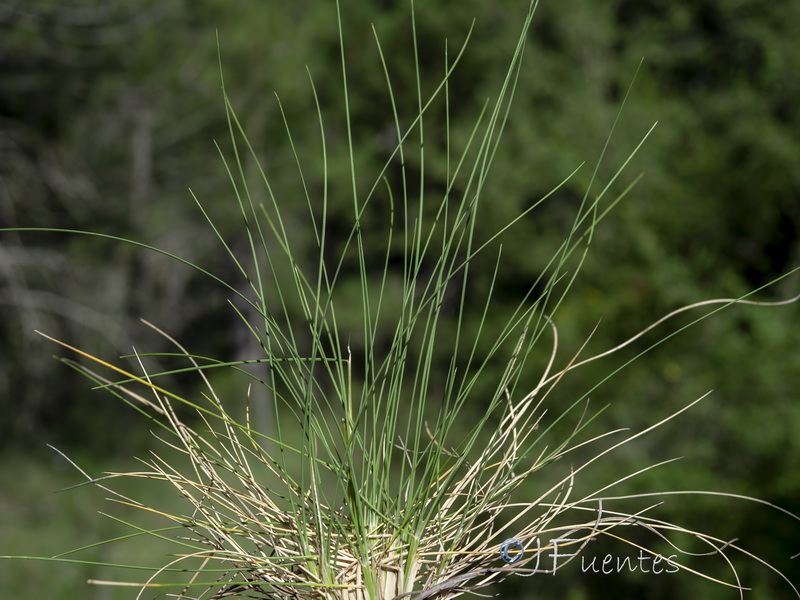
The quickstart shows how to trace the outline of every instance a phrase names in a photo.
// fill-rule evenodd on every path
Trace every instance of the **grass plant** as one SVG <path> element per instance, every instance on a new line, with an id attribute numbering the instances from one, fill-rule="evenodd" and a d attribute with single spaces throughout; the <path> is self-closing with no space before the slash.
<path id="1" fill-rule="evenodd" d="M 539 200 L 489 237 L 478 233 L 482 212 L 492 209 L 484 188 L 506 126 L 536 1 L 523 19 L 519 39 L 496 99 L 486 103 L 464 147 L 450 140 L 450 79 L 468 45 L 446 56 L 447 71 L 429 98 L 422 91 L 416 36 L 414 48 L 417 100 L 413 120 L 404 124 L 395 94 L 390 61 L 374 36 L 392 106 L 396 143 L 383 169 L 368 176 L 360 172 L 351 133 L 344 32 L 338 10 L 349 171 L 346 182 L 331 180 L 326 115 L 309 72 L 310 89 L 318 104 L 320 185 L 314 186 L 285 121 L 314 248 L 312 259 L 300 248 L 286 215 L 298 201 L 277 196 L 222 83 L 230 134 L 230 151 L 219 150 L 236 199 L 250 253 L 246 258 L 236 254 L 199 196 L 194 198 L 247 289 L 187 262 L 231 291 L 231 309 L 237 311 L 264 353 L 250 361 L 222 361 L 194 354 L 155 325 L 144 322 L 174 344 L 175 352 L 202 381 L 205 391 L 196 397 L 179 396 L 159 382 L 176 371 L 147 372 L 144 353 L 133 354 L 142 367 L 137 373 L 42 334 L 71 353 L 62 360 L 152 420 L 165 451 L 142 461 L 143 470 L 84 477 L 120 502 L 163 517 L 163 528 L 131 526 L 131 536 L 152 536 L 174 545 L 174 555 L 142 578 L 98 583 L 138 587 L 137 597 L 218 598 L 323 598 L 349 600 L 448 599 L 508 578 L 557 571 L 576 558 L 592 538 L 613 538 L 651 555 L 675 536 L 691 536 L 729 563 L 732 577 L 718 583 L 743 593 L 745 586 L 728 556 L 736 552 L 767 564 L 738 543 L 652 517 L 653 509 L 669 494 L 717 492 L 666 490 L 635 496 L 618 496 L 614 487 L 640 473 L 625 473 L 588 494 L 573 494 L 584 470 L 704 400 L 702 396 L 643 430 L 591 433 L 588 396 L 573 398 L 561 412 L 547 410 L 563 377 L 584 365 L 634 343 L 670 317 L 711 307 L 679 331 L 733 304 L 776 305 L 743 297 L 711 300 L 680 308 L 613 349 L 585 358 L 583 347 L 559 354 L 557 309 L 578 275 L 596 229 L 639 179 L 613 197 L 610 192 L 652 128 L 606 184 L 599 185 L 600 156 L 563 244 L 511 314 L 493 314 L 494 281 L 502 258 L 501 238 L 562 186 Z M 238 413 L 213 388 L 213 371 L 230 368 L 269 390 L 275 427 L 266 432 L 253 426 L 249 406 Z M 446 136 L 449 187 L 438 195 L 425 186 L 426 133 L 437 119 Z M 168 486 L 186 502 L 183 512 L 166 511 L 114 490 L 113 480 L 123 477 Z M 345 191 L 352 202 L 352 227 L 337 251 L 331 241 L 328 206 Z M 491 285 L 476 299 L 470 279 L 489 255 L 495 267 Z M 367 215 L 371 224 L 382 221 L 385 253 L 376 258 L 365 241 Z M 580 456 L 588 447 L 590 455 L 553 480 L 547 469 L 564 457 Z M 348 268 L 358 274 L 358 295 L 343 292 L 338 286 Z M 539 496 L 522 502 L 513 493 L 536 477 Z M 668 565 L 708 578 L 678 551 Z M 267 201 L 259 203 L 247 165 L 256 165 Z M 156 248 L 103 233 L 70 232 L 109 238 L 181 259 Z M 555 550 L 552 539 L 563 539 L 564 562 L 541 561 Z M 535 356 L 546 364 L 534 386 L 526 386 Z M 465 331 L 465 314 L 479 306 L 478 331 Z M 256 378 L 246 367 L 255 362 L 268 365 L 268 378 Z M 341 324 L 356 303 L 362 319 L 356 327 Z M 480 405 L 481 418 L 465 425 L 464 410 Z M 654 545 L 643 546 L 633 531 L 646 532 Z M 441 374 L 441 344 L 452 359 Z M 418 182 L 409 175 L 410 161 L 422 172 Z M 499 377 L 487 365 L 496 361 L 505 365 Z M 511 538 L 532 551 L 521 556 Z"/>

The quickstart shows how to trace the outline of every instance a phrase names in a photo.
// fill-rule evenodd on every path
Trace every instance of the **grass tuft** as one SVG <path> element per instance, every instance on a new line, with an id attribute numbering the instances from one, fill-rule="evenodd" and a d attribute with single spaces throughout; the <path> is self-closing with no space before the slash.
<path id="1" fill-rule="evenodd" d="M 564 363 L 558 352 L 557 310 L 577 277 L 597 227 L 639 180 L 611 199 L 610 190 L 653 129 L 649 130 L 600 192 L 592 191 L 612 130 L 561 247 L 510 315 L 493 314 L 494 285 L 503 257 L 499 239 L 576 174 L 492 234 L 481 237 L 476 227 L 492 201 L 483 194 L 510 111 L 536 1 L 524 17 L 519 39 L 496 98 L 487 102 L 459 153 L 450 137 L 450 79 L 466 49 L 466 41 L 453 58 L 445 46 L 446 73 L 429 97 L 423 92 L 412 1 L 416 97 L 415 118 L 403 125 L 388 62 L 376 31 L 375 40 L 391 105 L 396 144 L 382 168 L 369 179 L 360 169 L 351 129 L 344 30 L 337 2 L 341 58 L 348 171 L 345 182 L 330 182 L 326 119 L 310 72 L 310 90 L 316 101 L 322 186 L 313 188 L 281 106 L 314 250 L 310 260 L 286 215 L 299 201 L 277 197 L 222 82 L 231 150 L 219 151 L 240 212 L 249 250 L 246 259 L 236 255 L 197 195 L 192 194 L 247 290 L 188 262 L 235 294 L 231 303 L 264 353 L 248 361 L 225 362 L 193 354 L 152 323 L 144 322 L 167 339 L 205 388 L 198 397 L 185 398 L 158 384 L 160 378 L 179 371 L 148 373 L 142 359 L 150 354 L 135 354 L 141 368 L 137 374 L 42 334 L 84 360 L 61 359 L 151 419 L 165 450 L 142 461 L 142 470 L 94 478 L 82 471 L 86 482 L 107 491 L 114 501 L 157 516 L 166 523 L 156 529 L 124 522 L 134 536 L 151 536 L 175 546 L 173 555 L 141 581 L 92 580 L 94 584 L 139 587 L 138 597 L 164 587 L 175 598 L 326 598 L 347 600 L 448 599 L 511 576 L 559 571 L 578 557 L 592 538 L 616 539 L 652 556 L 675 536 L 690 536 L 727 561 L 733 577 L 725 582 L 695 570 L 678 550 L 665 563 L 740 591 L 745 589 L 728 555 L 735 552 L 768 564 L 736 543 L 653 517 L 654 495 L 718 493 L 670 490 L 627 496 L 614 495 L 615 486 L 665 462 L 620 477 L 589 493 L 575 494 L 582 471 L 621 447 L 667 423 L 705 398 L 701 397 L 639 432 L 617 430 L 586 436 L 593 417 L 586 396 L 575 399 L 557 415 L 548 414 L 549 401 L 565 374 L 629 345 L 668 318 L 706 306 L 716 306 L 681 330 L 732 304 L 775 305 L 799 300 L 769 303 L 740 298 L 711 300 L 680 308 L 613 349 L 585 358 L 582 346 Z M 214 391 L 212 373 L 218 369 L 234 369 L 268 391 L 274 403 L 272 431 L 254 427 L 249 406 L 239 415 Z M 432 120 L 446 131 L 448 188 L 437 196 L 425 186 L 425 137 Z M 185 502 L 182 513 L 147 505 L 108 486 L 121 477 L 163 483 Z M 563 458 L 587 447 L 592 451 L 530 501 L 516 502 L 513 492 Z M 337 250 L 332 243 L 328 215 L 333 196 L 345 194 L 352 203 L 353 225 Z M 478 300 L 469 284 L 488 253 L 496 253 L 491 283 Z M 525 388 L 534 355 L 549 357 L 534 387 Z M 347 268 L 358 274 L 357 293 L 339 287 Z M 374 257 L 374 227 L 380 220 L 386 252 Z M 466 332 L 466 314 L 478 304 L 479 330 Z M 254 362 L 268 366 L 268 377 L 260 380 L 245 369 Z M 262 189 L 253 191 L 247 165 L 256 165 Z M 478 420 L 465 424 L 466 406 L 482 406 Z M 542 565 L 542 558 L 561 550 L 565 561 Z M 407 164 L 412 160 L 419 170 L 419 182 L 412 181 Z M 142 244 L 99 233 L 73 232 L 106 237 L 158 251 Z M 633 531 L 649 533 L 653 546 L 643 545 Z M 504 366 L 499 377 L 487 366 L 499 360 Z M 354 303 L 360 311 L 360 323 L 348 319 Z M 574 423 L 568 435 L 555 437 L 568 421 Z M 441 355 L 453 357 L 441 374 Z M 519 557 L 517 547 L 538 548 Z M 641 501 L 634 511 L 624 509 L 632 500 Z M 82 562 L 62 555 L 51 560 Z M 437 107 L 444 102 L 444 124 Z"/>

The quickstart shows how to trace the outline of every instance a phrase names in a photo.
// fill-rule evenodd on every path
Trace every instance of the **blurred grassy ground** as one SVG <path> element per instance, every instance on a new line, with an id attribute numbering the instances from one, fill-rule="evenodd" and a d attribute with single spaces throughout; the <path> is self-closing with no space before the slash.
<path id="1" fill-rule="evenodd" d="M 93 486 L 84 486 L 59 493 L 55 491 L 82 482 L 83 476 L 53 451 L 49 457 L 47 448 L 29 453 L 7 453 L 0 458 L 0 555 L 51 556 L 131 532 L 126 526 L 98 513 L 102 511 L 124 520 L 155 527 L 169 525 L 165 519 L 104 499 L 109 495 Z M 87 585 L 88 579 L 142 581 L 148 573 L 99 566 L 43 561 L 14 560 L 0 562 L 0 587 L 3 598 L 17 600 L 35 600 L 45 597 L 54 600 L 114 600 L 135 597 L 135 588 Z M 155 566 L 166 563 L 165 553 L 172 551 L 161 540 L 140 536 L 124 541 L 91 548 L 68 556 L 80 560 Z M 178 509 L 179 499 L 162 486 L 149 484 L 132 487 L 136 482 L 119 480 L 113 488 L 133 492 L 138 500 L 167 510 Z M 75 461 L 93 477 L 108 471 L 141 468 L 131 460 L 96 456 Z"/>

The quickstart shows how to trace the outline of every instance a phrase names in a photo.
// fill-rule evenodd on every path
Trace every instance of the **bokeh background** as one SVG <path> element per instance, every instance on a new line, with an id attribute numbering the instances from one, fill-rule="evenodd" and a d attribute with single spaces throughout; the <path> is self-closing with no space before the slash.
<path id="1" fill-rule="evenodd" d="M 615 187 L 618 193 L 642 172 L 645 177 L 599 228 L 583 271 L 556 316 L 565 355 L 575 352 L 600 322 L 585 352 L 594 354 L 618 344 L 667 312 L 696 300 L 742 296 L 800 265 L 800 44 L 800 3 L 750 0 L 697 0 L 693 2 L 545 0 L 537 10 L 511 114 L 484 196 L 482 231 L 487 236 L 554 187 L 582 162 L 587 163 L 566 187 L 506 235 L 493 318 L 499 323 L 534 281 L 567 233 L 626 91 L 643 61 L 593 192 L 601 190 L 655 122 L 657 126 Z M 306 65 L 318 90 L 332 147 L 346 141 L 335 4 L 326 0 L 128 0 L 37 0 L 0 3 L 0 226 L 79 229 L 132 238 L 179 255 L 238 285 L 245 286 L 189 194 L 192 190 L 239 253 L 247 250 L 234 194 L 214 142 L 229 150 L 217 51 L 217 35 L 227 89 L 288 216 L 298 248 L 313 249 L 310 229 L 276 93 L 306 165 L 311 191 L 321 189 L 317 120 Z M 153 441 L 149 422 L 51 357 L 61 351 L 33 331 L 40 330 L 105 358 L 170 348 L 138 319 L 160 325 L 193 352 L 228 360 L 257 357 L 257 348 L 227 301 L 231 293 L 179 263 L 128 245 L 86 236 L 3 231 L 0 245 L 0 554 L 52 555 L 117 534 L 120 525 L 96 513 L 128 514 L 88 487 L 52 494 L 82 477 L 46 444 L 57 446 L 91 474 L 136 467 L 131 457 L 145 454 Z M 593 406 L 610 405 L 595 427 L 642 429 L 712 389 L 715 393 L 677 421 L 613 456 L 586 476 L 587 487 L 677 455 L 686 458 L 627 483 L 626 490 L 707 489 L 755 496 L 800 514 L 800 353 L 797 346 L 800 305 L 776 308 L 733 306 L 656 347 L 591 393 Z M 452 58 L 475 22 L 468 48 L 451 82 L 451 136 L 462 144 L 487 98 L 496 97 L 528 3 L 518 0 L 421 0 L 415 3 L 423 92 L 431 94 L 445 70 L 445 38 Z M 402 114 L 410 121 L 416 102 L 409 3 L 402 0 L 341 0 L 357 166 L 369 184 L 392 150 L 393 118 L 371 24 L 380 37 Z M 662 514 L 718 533 L 767 558 L 798 584 L 799 521 L 753 503 L 705 498 L 671 499 Z M 499 593 L 514 598 L 735 598 L 737 593 L 686 575 L 584 575 L 576 568 L 567 577 L 511 579 Z M 89 565 L 0 561 L 0 596 L 15 599 L 127 598 L 132 590 L 86 586 L 86 578 L 111 579 L 109 570 Z M 701 313 L 668 322 L 632 348 L 591 365 L 560 383 L 556 404 L 579 396 L 632 357 Z M 331 152 L 331 239 L 344 239 L 352 219 L 345 152 Z M 792 590 L 778 576 L 750 561 L 736 563 L 752 598 L 789 598 Z M 144 539 L 86 551 L 77 558 L 146 563 L 155 553 Z M 424 171 L 431 194 L 445 190 L 447 173 L 441 133 L 432 124 Z M 754 296 L 769 302 L 797 294 L 798 277 L 788 277 Z M 242 386 L 221 376 L 217 383 L 233 403 L 241 402 Z M 190 394 L 199 381 L 189 376 L 172 383 Z M 266 198 L 255 167 L 247 176 Z M 258 413 L 262 428 L 270 429 L 270 411 Z M 488 284 L 493 263 L 473 281 Z"/>

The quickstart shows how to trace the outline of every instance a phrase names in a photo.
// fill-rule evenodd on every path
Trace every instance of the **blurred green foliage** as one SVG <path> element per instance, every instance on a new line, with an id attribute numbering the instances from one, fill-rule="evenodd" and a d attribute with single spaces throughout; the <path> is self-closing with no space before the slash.
<path id="1" fill-rule="evenodd" d="M 582 162 L 588 162 L 565 188 L 502 237 L 503 255 L 496 290 L 498 319 L 534 281 L 563 240 L 626 90 L 643 56 L 644 62 L 593 192 L 598 193 L 656 120 L 659 124 L 616 187 L 619 192 L 641 172 L 646 176 L 599 229 L 583 272 L 556 316 L 564 362 L 600 323 L 584 355 L 611 348 L 675 307 L 712 297 L 740 296 L 800 264 L 800 155 L 796 29 L 800 22 L 800 5 L 739 0 L 702 0 L 691 3 L 568 0 L 539 6 L 504 142 L 495 158 L 480 230 L 485 239 L 551 189 Z M 338 38 L 334 3 L 317 1 L 139 0 L 132 1 L 9 2 L 0 9 L 1 223 L 3 227 L 56 227 L 116 234 L 169 250 L 233 281 L 234 269 L 190 198 L 191 188 L 236 247 L 245 248 L 234 197 L 213 141 L 228 153 L 216 42 L 218 34 L 226 86 L 284 207 L 295 207 L 293 238 L 313 258 L 310 229 L 280 110 L 284 110 L 313 195 L 322 191 L 319 134 L 306 65 L 320 96 L 329 144 L 331 191 L 330 235 L 344 242 L 352 224 Z M 146 429 L 131 426 L 131 413 L 50 358 L 53 348 L 32 332 L 37 328 L 102 357 L 167 348 L 136 321 L 141 316 L 161 326 L 192 351 L 225 359 L 251 358 L 256 351 L 218 286 L 165 257 L 101 239 L 46 233 L 4 233 L 0 241 L 0 442 L 7 451 L 49 441 L 84 450 L 128 454 L 142 445 Z M 639 430 L 713 388 L 714 395 L 670 426 L 608 460 L 603 467 L 621 475 L 673 456 L 687 456 L 678 465 L 656 469 L 628 484 L 635 491 L 694 488 L 749 493 L 800 513 L 799 440 L 800 355 L 796 343 L 797 305 L 776 308 L 732 307 L 654 349 L 592 393 L 592 407 L 610 404 L 596 431 L 622 426 Z M 426 1 L 416 6 L 423 97 L 432 92 L 476 21 L 469 46 L 450 83 L 450 131 L 426 129 L 425 165 L 408 161 L 412 181 L 423 175 L 431 192 L 447 189 L 447 143 L 459 153 L 486 97 L 495 94 L 527 1 Z M 381 42 L 404 125 L 418 111 L 409 5 L 398 0 L 342 1 L 357 175 L 366 192 L 396 144 L 390 101 L 371 24 Z M 790 573 L 787 556 L 797 552 L 797 523 L 748 504 L 696 501 L 675 503 L 768 556 Z M 646 594 L 649 599 L 697 595 L 690 577 L 613 579 L 604 586 L 577 575 L 572 581 L 510 581 L 513 597 L 611 598 Z M 685 316 L 661 327 L 631 348 L 565 377 L 551 401 L 556 412 L 655 341 L 692 319 Z M 753 598 L 786 597 L 787 588 L 764 570 L 742 565 Z M 796 293 L 796 276 L 759 293 L 758 299 L 783 299 Z M 376 250 L 384 243 L 385 210 L 376 204 L 364 217 L 375 226 Z M 486 270 L 473 278 L 476 296 L 485 295 L 496 257 L 486 257 Z M 731 590 L 702 587 L 703 598 L 733 598 Z M 598 469 L 585 485 L 610 477 Z M 444 103 L 431 106 L 444 124 Z M 177 379 L 174 385 L 192 387 L 197 381 Z M 342 289 L 357 273 L 345 270 Z"/>

